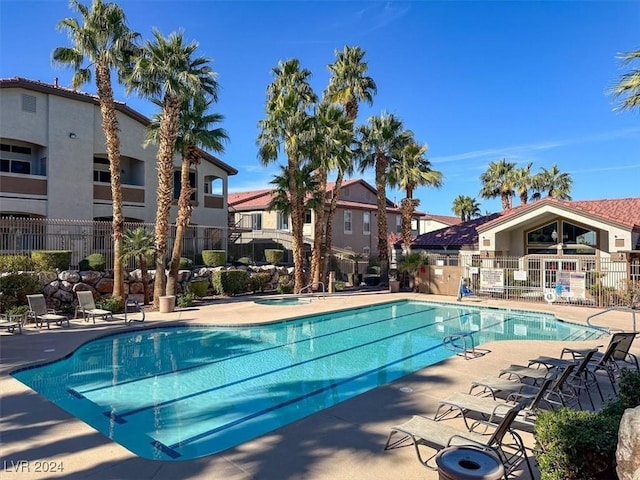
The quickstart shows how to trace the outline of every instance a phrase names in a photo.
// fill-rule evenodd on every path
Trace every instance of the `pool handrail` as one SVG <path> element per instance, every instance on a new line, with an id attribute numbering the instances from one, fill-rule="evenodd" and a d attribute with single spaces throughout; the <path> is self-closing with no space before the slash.
<path id="1" fill-rule="evenodd" d="M 322 288 L 322 292 L 324 295 L 325 291 L 325 286 L 323 282 L 319 281 L 317 282 L 313 282 L 303 287 L 296 293 L 301 294 L 305 291 L 303 290 L 305 290 L 309 288 L 313 288 L 314 285 L 320 285 Z"/>
<path id="2" fill-rule="evenodd" d="M 636 322 L 636 318 L 635 309 L 630 307 L 618 306 L 614 306 L 588 316 L 586 320 L 587 325 L 594 328 L 602 329 L 611 330 L 607 328 L 591 324 L 591 319 L 600 315 L 607 313 L 611 311 L 626 311 L 631 312 L 632 316 L 633 331 L 637 333 Z"/>

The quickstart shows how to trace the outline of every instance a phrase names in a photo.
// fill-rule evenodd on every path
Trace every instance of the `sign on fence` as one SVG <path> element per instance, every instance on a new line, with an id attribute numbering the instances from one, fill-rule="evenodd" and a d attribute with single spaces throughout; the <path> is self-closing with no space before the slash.
<path id="1" fill-rule="evenodd" d="M 566 298 L 585 299 L 586 283 L 586 276 L 584 272 L 578 272 L 562 271 L 558 273 L 556 284 L 556 290 L 559 295 Z"/>
<path id="2" fill-rule="evenodd" d="M 480 268 L 480 287 L 481 291 L 504 292 L 504 270 L 496 268 Z"/>

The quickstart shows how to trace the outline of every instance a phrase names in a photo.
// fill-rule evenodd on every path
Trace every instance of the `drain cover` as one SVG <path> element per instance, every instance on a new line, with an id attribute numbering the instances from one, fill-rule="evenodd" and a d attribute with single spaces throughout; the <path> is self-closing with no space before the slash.
<path id="1" fill-rule="evenodd" d="M 399 390 L 404 393 L 412 393 L 413 391 L 414 390 L 410 387 L 400 387 Z"/>

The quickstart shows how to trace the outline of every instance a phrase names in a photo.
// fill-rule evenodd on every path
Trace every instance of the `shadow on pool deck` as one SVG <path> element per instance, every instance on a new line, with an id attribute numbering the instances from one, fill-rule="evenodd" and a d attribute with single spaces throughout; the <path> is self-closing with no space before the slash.
<path id="1" fill-rule="evenodd" d="M 490 374 L 511 363 L 522 363 L 538 355 L 558 355 L 564 343 L 546 341 L 501 341 L 483 345 L 492 352 L 469 361 L 457 356 L 378 388 L 219 454 L 188 461 L 170 462 L 141 459 L 73 417 L 9 376 L 9 372 L 23 366 L 57 359 L 70 353 L 81 344 L 99 336 L 140 328 L 145 329 L 169 323 L 233 325 L 273 321 L 342 308 L 350 308 L 403 298 L 454 303 L 452 298 L 413 294 L 385 294 L 368 291 L 364 294 L 327 296 L 302 305 L 290 306 L 256 305 L 250 296 L 229 301 L 215 300 L 209 304 L 168 314 L 149 312 L 145 324 L 128 327 L 120 323 L 113 324 L 97 321 L 95 326 L 79 320 L 72 321 L 72 328 L 35 329 L 32 325 L 24 329 L 24 335 L 0 334 L 0 386 L 1 398 L 0 441 L 2 448 L 1 467 L 8 478 L 33 479 L 50 478 L 153 479 L 218 479 L 233 480 L 332 479 L 436 479 L 439 475 L 419 465 L 412 447 L 383 451 L 389 428 L 416 413 L 433 415 L 439 399 L 455 391 L 467 391 L 472 380 Z M 581 323 L 596 310 L 577 307 L 522 304 L 511 302 L 487 301 L 479 304 L 552 312 L 562 319 Z M 631 330 L 630 314 L 613 312 L 602 319 L 608 326 Z M 579 343 L 575 346 L 606 345 L 607 339 Z M 522 433 L 526 443 L 530 448 L 534 442 L 530 433 Z M 600 381 L 606 395 L 610 394 L 607 380 Z M 640 341 L 636 341 L 632 351 L 640 356 Z M 520 470 L 521 478 L 529 478 L 525 471 Z M 459 419 L 446 421 L 461 425 Z"/>

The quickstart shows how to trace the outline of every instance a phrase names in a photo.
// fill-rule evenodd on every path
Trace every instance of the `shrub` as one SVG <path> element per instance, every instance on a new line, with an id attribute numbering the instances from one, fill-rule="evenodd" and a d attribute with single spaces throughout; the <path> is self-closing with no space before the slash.
<path id="1" fill-rule="evenodd" d="M 336 281 L 334 286 L 336 291 L 343 291 L 345 287 L 345 282 L 341 281 Z"/>
<path id="2" fill-rule="evenodd" d="M 608 404 L 601 412 L 583 411 L 576 411 L 566 408 L 554 411 L 546 411 L 539 414 L 534 428 L 535 444 L 534 452 L 536 456 L 542 480 L 594 480 L 603 477 L 602 472 L 614 472 L 617 437 L 621 419 L 625 409 L 640 406 L 640 371 L 623 369 L 619 384 L 619 398 Z"/>
<path id="3" fill-rule="evenodd" d="M 176 299 L 176 305 L 181 308 L 186 308 L 190 307 L 193 303 L 195 299 L 195 295 L 191 292 L 190 292 L 183 294 L 179 294 Z"/>
<path id="4" fill-rule="evenodd" d="M 183 257 L 181 257 L 179 263 L 179 269 L 184 270 L 192 270 L 193 268 L 193 263 L 191 259 Z"/>
<path id="5" fill-rule="evenodd" d="M 244 293 L 246 286 L 248 277 L 246 272 L 242 270 L 229 270 L 227 271 L 213 272 L 212 277 L 212 284 L 217 293 L 227 295 L 234 295 Z"/>
<path id="6" fill-rule="evenodd" d="M 265 259 L 268 264 L 277 265 L 282 262 L 284 255 L 284 250 L 278 249 L 265 249 L 264 253 L 265 255 Z"/>
<path id="7" fill-rule="evenodd" d="M 294 285 L 293 280 L 286 277 L 280 277 L 278 283 L 277 289 L 278 293 L 285 294 L 289 294 L 293 293 Z"/>
<path id="8" fill-rule="evenodd" d="M 79 265 L 79 269 L 83 271 L 97 271 L 101 272 L 105 271 L 106 267 L 106 260 L 103 254 L 99 253 L 94 253 L 89 255 L 84 259 L 80 261 Z"/>
<path id="9" fill-rule="evenodd" d="M 226 252 L 223 250 L 202 250 L 202 257 L 204 265 L 208 267 L 212 267 L 221 266 L 225 264 L 226 260 Z"/>
<path id="10" fill-rule="evenodd" d="M 265 287 L 267 286 L 271 278 L 270 274 L 266 272 L 258 272 L 252 274 L 249 280 L 251 290 L 254 292 L 263 292 Z"/>
<path id="11" fill-rule="evenodd" d="M 47 250 L 42 250 L 38 251 L 31 251 L 31 257 L 34 262 L 34 266 L 36 270 L 44 271 L 63 270 L 68 270 L 70 266 L 72 251 L 63 250 L 57 251 Z"/>
<path id="12" fill-rule="evenodd" d="M 122 298 L 118 296 L 102 296 L 96 300 L 96 307 L 101 309 L 108 310 L 114 313 L 119 313 L 123 311 L 124 302 Z"/>
<path id="13" fill-rule="evenodd" d="M 35 270 L 35 266 L 34 262 L 30 256 L 26 255 L 0 255 L 0 272 L 5 273 L 10 273 L 22 271 L 31 271 Z"/>
<path id="14" fill-rule="evenodd" d="M 237 260 L 237 263 L 239 263 L 246 266 L 253 265 L 253 260 L 249 257 L 245 257 L 242 257 Z"/>
<path id="15" fill-rule="evenodd" d="M 192 293 L 194 297 L 198 298 L 202 298 L 206 296 L 208 292 L 209 284 L 208 279 L 204 278 L 200 278 L 195 280 L 194 280 L 189 283 L 189 292 Z"/>
<path id="16" fill-rule="evenodd" d="M 28 273 L 11 273 L 11 274 L 0 277 L 0 292 L 4 293 L 0 297 L 0 311 L 4 312 L 13 306 L 26 305 L 27 303 L 26 295 L 34 294 L 42 292 L 42 286 L 35 275 Z"/>

